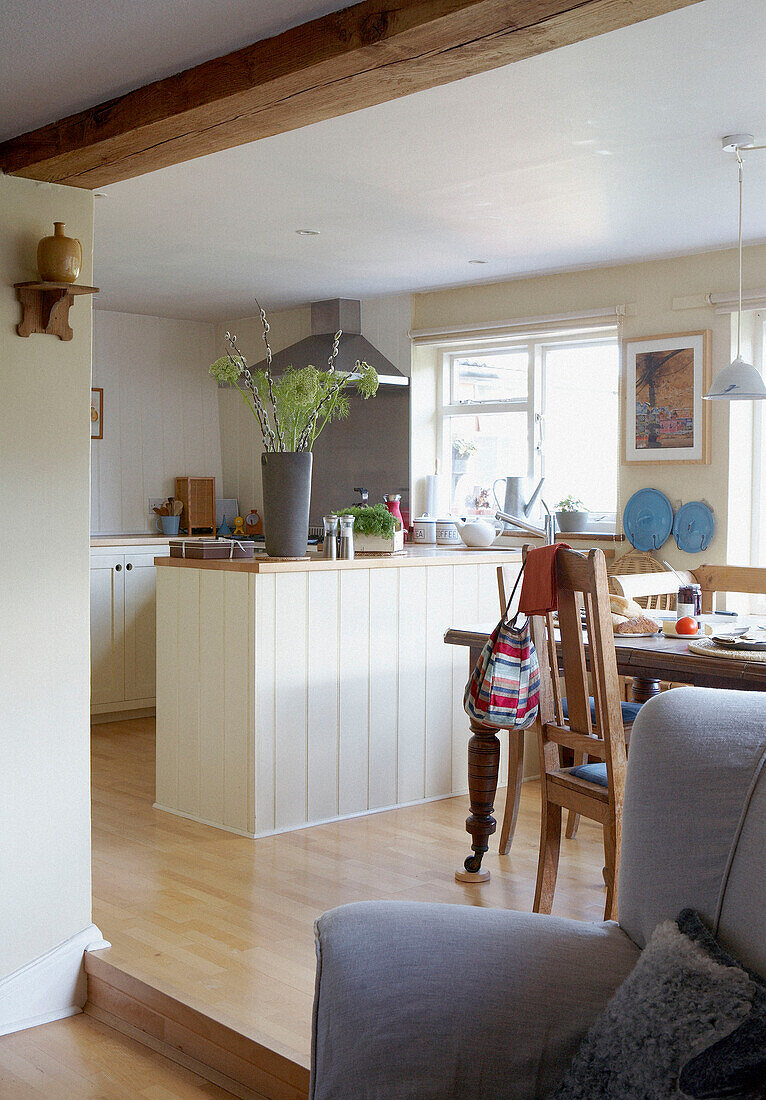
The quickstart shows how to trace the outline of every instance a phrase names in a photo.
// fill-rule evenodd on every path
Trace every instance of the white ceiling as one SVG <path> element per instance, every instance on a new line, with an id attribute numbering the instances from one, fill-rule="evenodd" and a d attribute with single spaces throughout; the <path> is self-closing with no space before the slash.
<path id="1" fill-rule="evenodd" d="M 23 133 L 255 41 L 278 33 L 290 27 L 346 6 L 350 0 L 213 0 L 55 0 L 1 0 L 3 38 L 0 71 L 0 140 Z"/>
<path id="2" fill-rule="evenodd" d="M 255 294 L 273 308 L 334 296 L 362 297 L 729 246 L 736 241 L 736 171 L 731 158 L 720 152 L 720 134 L 747 129 L 766 140 L 766 4 L 761 0 L 708 0 L 680 11 L 479 76 L 108 187 L 96 203 L 96 283 L 102 287 L 98 307 L 179 317 L 223 319 L 252 313 Z M 745 239 L 766 239 L 766 151 L 747 158 Z M 320 229 L 319 237 L 296 236 L 296 228 Z M 486 259 L 485 266 L 469 266 L 469 259 Z"/>

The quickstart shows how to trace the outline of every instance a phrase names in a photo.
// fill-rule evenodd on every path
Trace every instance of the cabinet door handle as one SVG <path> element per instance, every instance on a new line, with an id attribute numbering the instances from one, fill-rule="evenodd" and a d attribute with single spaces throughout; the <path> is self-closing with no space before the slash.
<path id="1" fill-rule="evenodd" d="M 128 570 L 132 570 L 133 566 L 132 563 L 128 563 L 126 566 L 127 571 Z"/>
<path id="2" fill-rule="evenodd" d="M 122 565 L 121 564 L 117 564 L 115 567 L 115 571 L 117 572 L 121 571 L 122 567 Z"/>

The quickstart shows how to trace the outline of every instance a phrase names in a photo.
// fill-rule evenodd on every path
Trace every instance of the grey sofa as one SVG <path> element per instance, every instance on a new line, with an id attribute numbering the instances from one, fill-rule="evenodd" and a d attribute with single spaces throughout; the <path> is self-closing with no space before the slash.
<path id="1" fill-rule="evenodd" d="M 766 974 L 766 694 L 685 688 L 660 695 L 643 706 L 632 733 L 628 770 L 619 897 L 620 922 L 589 923 L 530 913 L 462 906 L 375 902 L 344 906 L 324 914 L 316 924 L 317 967 L 311 1100 L 469 1100 L 542 1098 L 556 1087 L 589 1026 L 630 971 L 656 925 L 687 907 L 696 909 L 726 947 L 762 976 Z"/>

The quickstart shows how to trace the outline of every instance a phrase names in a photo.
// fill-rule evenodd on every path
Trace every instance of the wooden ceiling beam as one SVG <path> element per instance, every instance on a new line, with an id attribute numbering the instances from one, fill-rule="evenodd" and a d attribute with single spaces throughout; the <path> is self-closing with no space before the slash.
<path id="1" fill-rule="evenodd" d="M 367 0 L 184 71 L 0 144 L 0 167 L 5 173 L 93 189 L 215 152 L 311 124 L 501 66 L 684 7 L 701 0 Z"/>

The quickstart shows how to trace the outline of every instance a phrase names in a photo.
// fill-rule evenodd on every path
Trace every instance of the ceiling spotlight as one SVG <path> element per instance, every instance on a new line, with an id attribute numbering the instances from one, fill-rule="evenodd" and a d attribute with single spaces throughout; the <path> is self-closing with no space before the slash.
<path id="1" fill-rule="evenodd" d="M 467 263 L 474 265 L 483 265 L 488 263 L 488 261 L 483 259 L 469 259 Z"/>
<path id="2" fill-rule="evenodd" d="M 306 229 L 296 229 L 296 235 L 312 236 L 316 236 L 320 235 L 320 231 L 316 230 Z"/>

